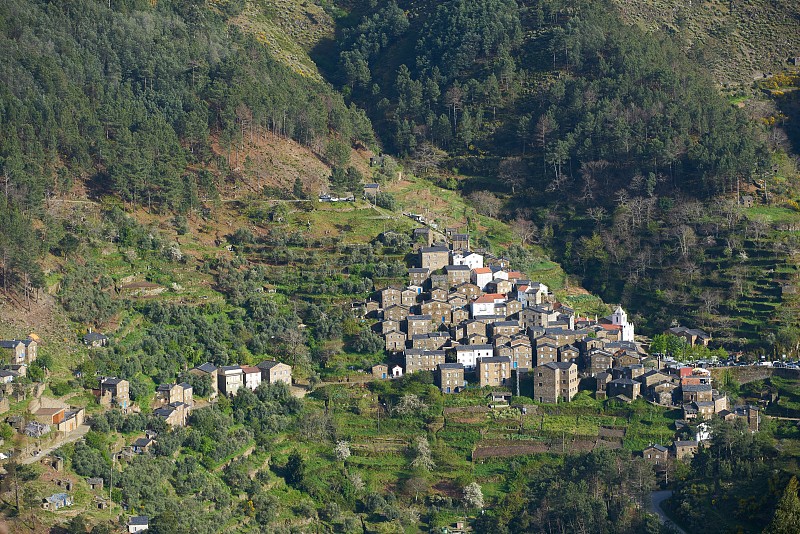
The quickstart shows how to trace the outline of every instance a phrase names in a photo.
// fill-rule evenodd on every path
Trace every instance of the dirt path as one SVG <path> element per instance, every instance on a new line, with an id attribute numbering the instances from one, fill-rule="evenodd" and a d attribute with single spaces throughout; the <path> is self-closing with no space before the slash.
<path id="1" fill-rule="evenodd" d="M 66 444 L 74 442 L 84 437 L 90 429 L 89 425 L 85 424 L 79 426 L 76 430 L 70 433 L 64 438 L 56 441 L 56 442 L 41 450 L 39 454 L 35 456 L 28 456 L 22 459 L 19 463 L 26 464 L 31 464 L 41 459 L 60 447 Z"/>

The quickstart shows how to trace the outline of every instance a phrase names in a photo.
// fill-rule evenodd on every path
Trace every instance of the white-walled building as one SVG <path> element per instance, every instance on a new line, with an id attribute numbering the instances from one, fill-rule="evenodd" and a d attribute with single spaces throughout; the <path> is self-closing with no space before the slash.
<path id="1" fill-rule="evenodd" d="M 467 265 L 471 270 L 484 267 L 484 257 L 481 255 L 474 252 L 469 252 L 465 254 L 461 252 L 454 252 L 452 256 L 452 265 Z"/>
<path id="2" fill-rule="evenodd" d="M 488 283 L 492 281 L 494 277 L 491 268 L 487 267 L 473 268 L 471 274 L 471 279 L 472 283 L 476 285 L 483 291 Z"/>
<path id="3" fill-rule="evenodd" d="M 465 369 L 474 369 L 477 365 L 478 359 L 492 357 L 494 356 L 494 347 L 490 344 L 477 344 L 475 345 L 460 345 L 456 347 L 456 361 L 465 367 Z"/>
<path id="4" fill-rule="evenodd" d="M 262 370 L 257 367 L 248 367 L 242 367 L 244 381 L 244 385 L 247 389 L 254 390 L 261 384 L 262 380 Z"/>
<path id="5" fill-rule="evenodd" d="M 634 342 L 634 324 L 629 322 L 625 311 L 618 305 L 613 314 L 609 318 L 612 325 L 616 325 L 620 327 L 620 341 L 625 341 Z"/>
<path id="6" fill-rule="evenodd" d="M 473 318 L 485 316 L 495 315 L 495 304 L 505 303 L 507 300 L 505 296 L 501 294 L 490 293 L 488 294 L 484 294 L 472 301 L 471 306 L 471 312 Z"/>

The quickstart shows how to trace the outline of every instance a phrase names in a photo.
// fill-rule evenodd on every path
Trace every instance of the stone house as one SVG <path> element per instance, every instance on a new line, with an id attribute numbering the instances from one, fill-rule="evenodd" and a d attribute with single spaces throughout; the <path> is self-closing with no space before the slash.
<path id="1" fill-rule="evenodd" d="M 697 329 L 691 329 L 684 327 L 678 326 L 676 327 L 672 327 L 665 331 L 665 334 L 671 334 L 685 339 L 689 342 L 690 346 L 695 346 L 695 344 L 700 344 L 707 347 L 711 340 L 711 336 L 703 330 Z"/>
<path id="2" fill-rule="evenodd" d="M 589 352 L 588 358 L 589 364 L 587 368 L 587 372 L 590 376 L 594 376 L 600 372 L 604 372 L 612 368 L 613 364 L 613 355 L 606 351 L 599 349 L 594 349 Z"/>
<path id="3" fill-rule="evenodd" d="M 13 339 L 11 340 L 0 340 L 0 348 L 4 356 L 8 357 L 8 363 L 14 364 L 31 363 L 37 359 L 38 344 L 34 339 L 28 338 L 24 340 Z"/>
<path id="4" fill-rule="evenodd" d="M 400 324 L 405 323 L 405 330 L 408 334 L 410 336 L 430 333 L 433 329 L 432 319 L 434 318 L 429 314 L 422 314 L 418 315 L 407 315 Z"/>
<path id="5" fill-rule="evenodd" d="M 180 402 L 175 402 L 153 410 L 153 415 L 162 418 L 170 427 L 183 427 L 185 426 L 190 413 L 190 408 L 187 404 Z"/>
<path id="6" fill-rule="evenodd" d="M 430 269 L 426 268 L 411 268 L 408 270 L 409 278 L 409 285 L 414 286 L 418 286 L 423 287 L 428 280 L 430 275 Z"/>
<path id="7" fill-rule="evenodd" d="M 490 324 L 493 337 L 504 336 L 510 336 L 516 334 L 520 331 L 520 327 L 518 321 L 512 320 L 507 321 L 501 321 Z"/>
<path id="8" fill-rule="evenodd" d="M 470 245 L 469 234 L 463 233 L 455 233 L 450 235 L 450 245 L 452 250 L 457 251 L 470 251 Z"/>
<path id="9" fill-rule="evenodd" d="M 377 379 L 387 379 L 389 375 L 389 370 L 388 365 L 381 363 L 375 365 L 371 368 L 372 376 Z"/>
<path id="10" fill-rule="evenodd" d="M 392 287 L 388 287 L 380 292 L 381 307 L 385 309 L 396 305 L 400 305 L 402 301 L 402 293 L 399 289 Z"/>
<path id="11" fill-rule="evenodd" d="M 265 360 L 255 366 L 262 370 L 262 382 L 266 382 L 270 384 L 281 382 L 285 383 L 287 386 L 291 386 L 292 382 L 292 367 L 284 363 L 272 360 Z"/>
<path id="12" fill-rule="evenodd" d="M 422 247 L 420 250 L 420 267 L 429 269 L 432 272 L 443 268 L 449 264 L 449 256 L 450 252 L 447 247 L 439 246 L 433 246 L 429 247 Z"/>
<path id="13" fill-rule="evenodd" d="M 558 348 L 554 343 L 546 341 L 542 343 L 541 338 L 536 341 L 536 367 L 541 366 L 547 363 L 558 361 Z"/>
<path id="14" fill-rule="evenodd" d="M 410 374 L 416 371 L 434 371 L 437 365 L 445 363 L 445 350 L 428 350 L 411 348 L 406 350 L 404 354 L 405 360 L 405 373 Z"/>
<path id="15" fill-rule="evenodd" d="M 108 406 L 119 406 L 124 412 L 130 406 L 129 386 L 129 381 L 115 377 L 107 377 L 102 379 L 101 378 L 99 391 L 100 401 L 101 405 Z"/>
<path id="16" fill-rule="evenodd" d="M 511 363 L 509 358 L 505 357 L 485 357 L 479 359 L 477 365 L 477 370 L 479 377 L 480 387 L 493 386 L 505 386 L 511 377 Z"/>
<path id="17" fill-rule="evenodd" d="M 643 449 L 642 454 L 644 459 L 649 463 L 656 465 L 660 465 L 666 463 L 669 458 L 669 450 L 668 448 L 658 444 L 653 444 Z"/>
<path id="18" fill-rule="evenodd" d="M 429 247 L 433 245 L 433 238 L 434 234 L 428 226 L 413 229 L 412 234 L 412 238 L 414 242 L 422 242 L 425 246 Z"/>
<path id="19" fill-rule="evenodd" d="M 607 392 L 608 384 L 611 382 L 612 378 L 611 374 L 607 372 L 600 372 L 595 375 L 596 389 L 596 393 L 595 397 L 598 399 L 603 399 L 607 397 Z"/>
<path id="20" fill-rule="evenodd" d="M 446 291 L 450 288 L 447 274 L 441 273 L 443 274 L 431 274 L 430 279 L 430 284 L 432 288 L 441 290 Z"/>
<path id="21" fill-rule="evenodd" d="M 672 449 L 673 454 L 677 460 L 690 459 L 696 454 L 699 445 L 697 441 L 674 441 Z"/>
<path id="22" fill-rule="evenodd" d="M 506 310 L 505 311 L 506 317 L 511 317 L 516 315 L 522 311 L 522 303 L 515 299 L 511 299 L 506 302 L 505 305 Z"/>
<path id="23" fill-rule="evenodd" d="M 70 407 L 70 409 L 65 410 L 63 419 L 55 425 L 56 430 L 63 433 L 68 433 L 76 430 L 85 422 L 85 409 L 81 407 Z"/>
<path id="24" fill-rule="evenodd" d="M 95 348 L 107 346 L 109 341 L 108 337 L 102 334 L 90 331 L 83 337 L 83 341 L 86 346 Z"/>
<path id="25" fill-rule="evenodd" d="M 577 392 L 579 382 L 577 366 L 573 363 L 551 361 L 542 365 L 537 365 L 533 370 L 533 396 L 536 401 L 546 403 L 557 403 L 560 399 L 569 403 Z"/>
<path id="26" fill-rule="evenodd" d="M 511 293 L 513 287 L 512 283 L 507 280 L 496 278 L 485 285 L 485 291 L 489 293 L 496 293 L 505 295 Z"/>
<path id="27" fill-rule="evenodd" d="M 390 332 L 399 332 L 401 329 L 401 323 L 398 321 L 388 320 L 384 320 L 379 323 L 380 333 L 384 335 Z"/>
<path id="28" fill-rule="evenodd" d="M 196 376 L 209 376 L 211 383 L 211 391 L 210 398 L 213 399 L 218 396 L 218 380 L 217 376 L 218 372 L 216 366 L 215 366 L 209 362 L 206 362 L 201 365 L 189 370 L 189 373 Z"/>
<path id="29" fill-rule="evenodd" d="M 436 350 L 441 349 L 447 345 L 451 340 L 449 333 L 445 332 L 432 332 L 427 334 L 422 334 L 411 336 L 411 345 L 413 349 Z"/>
<path id="30" fill-rule="evenodd" d="M 391 352 L 398 352 L 406 349 L 406 345 L 407 337 L 404 333 L 397 331 L 393 331 L 385 334 L 385 350 Z"/>
<path id="31" fill-rule="evenodd" d="M 421 293 L 421 287 L 418 285 L 416 289 L 412 288 L 408 288 L 404 289 L 401 293 L 401 298 L 400 305 L 409 308 L 415 305 L 419 296 Z"/>
<path id="32" fill-rule="evenodd" d="M 451 316 L 451 320 L 452 324 L 458 324 L 468 320 L 469 318 L 469 313 L 466 309 L 462 308 L 452 309 Z"/>
<path id="33" fill-rule="evenodd" d="M 383 314 L 383 320 L 390 320 L 399 322 L 409 315 L 409 308 L 403 306 L 397 305 L 393 305 L 388 308 L 384 309 Z"/>
<path id="34" fill-rule="evenodd" d="M 607 393 L 608 397 L 614 397 L 619 395 L 623 395 L 629 399 L 634 400 L 640 396 L 640 392 L 641 384 L 637 381 L 626 378 L 618 378 L 607 383 Z"/>
<path id="35" fill-rule="evenodd" d="M 449 295 L 449 291 L 443 288 L 433 288 L 430 292 L 430 300 L 434 300 L 439 301 L 446 302 Z"/>
<path id="36" fill-rule="evenodd" d="M 579 361 L 580 357 L 580 351 L 575 346 L 571 345 L 564 345 L 558 348 L 558 361 L 565 362 L 571 362 L 577 365 Z"/>
<path id="37" fill-rule="evenodd" d="M 533 353 L 531 343 L 527 337 L 517 337 L 511 339 L 510 343 L 512 368 L 515 369 L 519 369 L 523 368 L 530 369 L 533 367 Z"/>
<path id="38" fill-rule="evenodd" d="M 473 283 L 467 283 L 456 286 L 455 290 L 460 294 L 464 296 L 467 300 L 471 300 L 481 295 L 482 291 L 480 287 Z"/>
<path id="39" fill-rule="evenodd" d="M 684 403 L 713 401 L 713 392 L 711 384 L 687 384 L 681 385 L 682 395 L 682 399 Z"/>
<path id="40" fill-rule="evenodd" d="M 466 386 L 466 382 L 464 378 L 465 367 L 459 363 L 443 363 L 438 365 L 434 373 L 434 379 L 435 383 L 443 393 L 458 393 Z"/>
<path id="41" fill-rule="evenodd" d="M 430 316 L 433 323 L 438 324 L 451 324 L 451 306 L 446 302 L 438 300 L 430 300 L 423 302 L 420 306 L 421 314 Z"/>
<path id="42" fill-rule="evenodd" d="M 460 284 L 469 282 L 471 277 L 470 267 L 466 265 L 445 265 L 445 271 L 448 277 L 448 283 L 450 287 L 456 286 Z"/>

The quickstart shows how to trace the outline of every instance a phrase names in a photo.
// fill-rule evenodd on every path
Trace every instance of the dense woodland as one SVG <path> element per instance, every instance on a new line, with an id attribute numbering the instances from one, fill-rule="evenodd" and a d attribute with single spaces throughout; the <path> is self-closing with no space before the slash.
<path id="1" fill-rule="evenodd" d="M 473 196 L 479 209 L 517 222 L 520 238 L 542 245 L 587 286 L 608 301 L 622 301 L 636 312 L 637 325 L 656 333 L 676 318 L 707 329 L 730 346 L 748 345 L 754 350 L 794 350 L 798 340 L 796 307 L 790 303 L 775 309 L 781 291 L 770 273 L 795 249 L 795 236 L 776 228 L 763 216 L 750 216 L 737 206 L 737 191 L 751 191 L 755 180 L 766 185 L 757 198 L 796 212 L 795 187 L 777 172 L 783 148 L 772 143 L 761 125 L 724 99 L 696 59 L 685 56 L 680 42 L 666 34 L 651 35 L 622 23 L 615 8 L 603 1 L 579 5 L 558 1 L 523 3 L 490 0 L 477 2 L 399 2 L 364 8 L 361 21 L 341 31 L 338 73 L 343 90 L 368 110 L 379 135 L 397 153 L 407 155 L 413 168 L 436 179 L 454 170 L 473 177 L 462 182 L 439 181 Z"/>
<path id="2" fill-rule="evenodd" d="M 63 237 L 64 230 L 47 226 L 35 233 L 46 199 L 68 191 L 77 182 L 86 181 L 93 195 L 113 194 L 124 200 L 157 209 L 183 212 L 200 207 L 199 199 L 216 195 L 211 169 L 225 174 L 240 163 L 231 158 L 231 148 L 245 138 L 269 132 L 296 140 L 338 164 L 336 146 L 374 142 L 371 126 L 363 112 L 344 103 L 342 97 L 328 85 L 306 79 L 275 61 L 260 42 L 225 22 L 242 9 L 242 2 L 225 2 L 219 10 L 198 2 L 114 2 L 110 4 L 88 0 L 66 4 L 9 1 L 0 3 L 0 46 L 5 53 L 0 69 L 0 167 L 3 176 L 2 227 L 0 238 L 6 285 L 18 282 L 31 287 L 42 287 L 42 274 L 33 260 L 43 253 L 58 251 L 54 236 Z M 217 141 L 224 156 L 214 157 L 211 147 Z"/>

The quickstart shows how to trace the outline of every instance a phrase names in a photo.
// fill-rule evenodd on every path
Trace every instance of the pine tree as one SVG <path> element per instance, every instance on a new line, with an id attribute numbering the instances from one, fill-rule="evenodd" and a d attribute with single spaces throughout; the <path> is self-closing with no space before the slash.
<path id="1" fill-rule="evenodd" d="M 800 499 L 798 496 L 798 480 L 794 475 L 790 480 L 778 505 L 773 519 L 769 526 L 765 529 L 764 534 L 800 534 Z"/>

